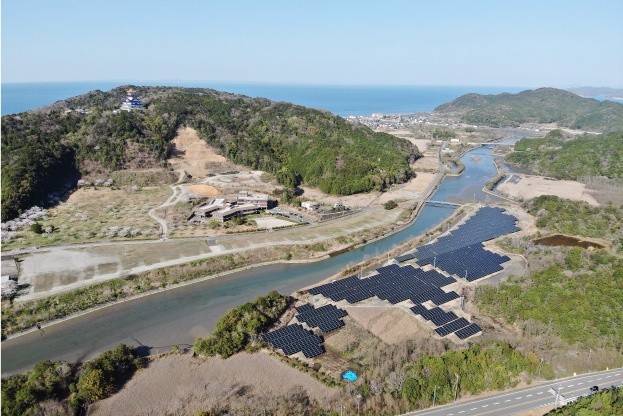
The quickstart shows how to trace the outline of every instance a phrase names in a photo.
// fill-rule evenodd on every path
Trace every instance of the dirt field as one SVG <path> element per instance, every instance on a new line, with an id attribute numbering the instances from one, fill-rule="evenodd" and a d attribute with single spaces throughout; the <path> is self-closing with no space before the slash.
<path id="1" fill-rule="evenodd" d="M 216 169 L 228 169 L 228 166 L 235 170 L 235 165 L 231 164 L 225 157 L 216 153 L 214 149 L 198 136 L 197 132 L 191 128 L 187 127 L 178 129 L 178 135 L 172 142 L 174 146 L 173 157 L 168 160 L 175 170 L 183 170 L 194 178 L 203 178 L 209 173 Z"/>
<path id="2" fill-rule="evenodd" d="M 189 261 L 198 257 L 206 257 L 212 251 L 205 241 L 181 241 L 179 242 L 165 242 L 153 244 L 123 244 L 88 247 L 80 249 L 52 248 L 26 256 L 21 263 L 20 283 L 32 284 L 30 294 L 19 298 L 21 300 L 44 296 L 61 291 L 76 288 L 128 274 L 165 266 L 171 262 L 187 259 L 181 262 Z"/>
<path id="3" fill-rule="evenodd" d="M 254 220 L 257 224 L 258 228 L 267 229 L 294 225 L 295 223 L 287 220 L 276 218 L 265 217 L 263 218 L 254 218 Z"/>
<path id="4" fill-rule="evenodd" d="M 223 193 L 218 189 L 214 187 L 209 185 L 199 184 L 195 184 L 193 185 L 187 185 L 186 188 L 191 192 L 194 194 L 198 194 L 204 196 L 213 196 L 218 195 Z"/>
<path id="5" fill-rule="evenodd" d="M 598 202 L 589 192 L 585 185 L 579 182 L 572 181 L 547 179 L 543 177 L 518 174 L 509 175 L 498 187 L 498 190 L 512 197 L 516 198 L 531 199 L 543 195 L 555 195 L 560 197 L 578 201 L 584 201 L 594 206 L 599 206 Z"/>
<path id="6" fill-rule="evenodd" d="M 148 367 L 138 372 L 120 392 L 92 406 L 88 414 L 97 416 L 126 414 L 137 415 L 196 414 L 200 411 L 224 403 L 225 399 L 234 394 L 271 395 L 282 395 L 289 387 L 302 386 L 310 397 L 320 402 L 325 402 L 337 393 L 312 378 L 263 352 L 254 354 L 240 353 L 225 360 L 218 358 L 193 358 L 188 355 L 166 357 L 152 361 Z"/>
<path id="7" fill-rule="evenodd" d="M 360 325 L 368 330 L 387 344 L 396 344 L 426 334 L 430 334 L 430 330 L 422 328 L 416 317 L 399 308 L 389 305 L 385 307 L 366 307 L 356 306 L 344 308 L 353 319 Z"/>

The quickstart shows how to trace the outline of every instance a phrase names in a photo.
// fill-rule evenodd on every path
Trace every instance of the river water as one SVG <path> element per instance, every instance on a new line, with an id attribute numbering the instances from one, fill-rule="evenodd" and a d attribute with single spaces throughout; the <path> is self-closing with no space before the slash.
<path id="1" fill-rule="evenodd" d="M 321 281 L 347 267 L 384 252 L 405 241 L 416 237 L 433 228 L 453 213 L 453 209 L 425 206 L 414 223 L 402 231 L 358 249 L 343 253 L 320 262 L 303 264 L 280 264 L 261 267 L 147 296 L 113 305 L 55 325 L 2 342 L 2 375 L 19 372 L 32 368 L 35 363 L 46 360 L 66 360 L 79 361 L 88 359 L 121 343 L 144 347 L 144 352 L 156 353 L 168 351 L 174 345 L 190 345 L 198 337 L 204 337 L 214 329 L 217 321 L 228 309 L 251 300 L 272 290 L 287 294 Z M 483 185 L 497 174 L 490 148 L 484 147 L 472 150 L 461 158 L 466 167 L 464 173 L 457 177 L 447 177 L 430 199 L 459 203 L 470 202 L 498 202 L 502 200 L 481 191 Z"/>

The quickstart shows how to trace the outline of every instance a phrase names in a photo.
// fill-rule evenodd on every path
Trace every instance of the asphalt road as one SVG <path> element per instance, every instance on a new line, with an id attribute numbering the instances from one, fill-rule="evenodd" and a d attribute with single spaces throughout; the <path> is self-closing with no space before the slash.
<path id="1" fill-rule="evenodd" d="M 623 385 L 623 367 L 611 370 L 591 373 L 548 382 L 535 386 L 461 403 L 439 406 L 425 410 L 406 414 L 410 416 L 473 416 L 477 415 L 496 416 L 507 416 L 517 414 L 521 412 L 546 406 L 554 406 L 556 398 L 551 392 L 550 389 L 554 389 L 560 392 L 562 396 L 559 400 L 559 406 L 564 402 L 570 402 L 582 396 L 591 394 L 590 387 L 597 385 L 600 389 Z"/>

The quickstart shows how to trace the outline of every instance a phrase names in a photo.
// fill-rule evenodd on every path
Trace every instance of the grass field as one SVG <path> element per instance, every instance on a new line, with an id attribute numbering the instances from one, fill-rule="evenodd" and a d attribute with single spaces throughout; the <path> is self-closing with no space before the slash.
<path id="1" fill-rule="evenodd" d="M 2 250 L 33 246 L 57 245 L 55 244 L 89 242 L 103 240 L 117 240 L 155 238 L 159 233 L 160 227 L 148 214 L 149 210 L 158 206 L 170 196 L 171 190 L 168 186 L 141 189 L 137 192 L 126 189 L 96 188 L 82 188 L 71 194 L 68 200 L 53 208 L 49 209 L 47 220 L 39 221 L 43 229 L 54 226 L 54 231 L 46 234 L 38 234 L 26 228 L 19 231 L 17 238 L 3 244 Z"/>

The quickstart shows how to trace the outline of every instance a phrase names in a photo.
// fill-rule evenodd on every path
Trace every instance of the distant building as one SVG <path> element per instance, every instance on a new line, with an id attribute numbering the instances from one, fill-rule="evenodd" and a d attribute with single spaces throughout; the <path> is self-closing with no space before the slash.
<path id="1" fill-rule="evenodd" d="M 305 201 L 301 203 L 301 205 L 302 207 L 309 211 L 313 211 L 317 209 L 319 206 L 320 205 L 316 202 L 312 201 Z"/>
<path id="2" fill-rule="evenodd" d="M 202 205 L 194 210 L 193 216 L 200 218 L 205 218 L 210 217 L 213 212 L 223 209 L 230 206 L 232 204 L 227 203 L 224 198 L 218 198 L 213 200 L 206 204 Z"/>
<path id="3" fill-rule="evenodd" d="M 250 194 L 246 191 L 240 191 L 236 201 L 234 202 L 228 202 L 223 198 L 217 198 L 212 200 L 208 203 L 202 205 L 195 209 L 189 220 L 195 221 L 198 219 L 211 218 L 215 221 L 224 222 L 236 217 L 259 213 L 260 211 L 269 209 L 274 206 L 275 201 L 269 199 L 268 195 L 258 194 Z"/>
<path id="4" fill-rule="evenodd" d="M 256 214 L 265 209 L 259 206 L 254 204 L 250 204 L 236 205 L 232 204 L 232 205 L 221 210 L 216 211 L 212 215 L 212 220 L 219 222 L 225 222 L 236 217 L 239 217 L 249 215 Z"/>
<path id="5" fill-rule="evenodd" d="M 135 92 L 132 88 L 127 91 L 126 99 L 122 103 L 120 110 L 124 111 L 141 110 L 145 109 L 145 108 L 140 100 L 136 98 Z"/>
<path id="6" fill-rule="evenodd" d="M 253 204 L 258 206 L 264 209 L 269 209 L 273 207 L 273 201 L 268 199 L 268 195 L 260 194 L 249 194 L 248 191 L 239 191 L 237 202 L 239 204 Z"/>

